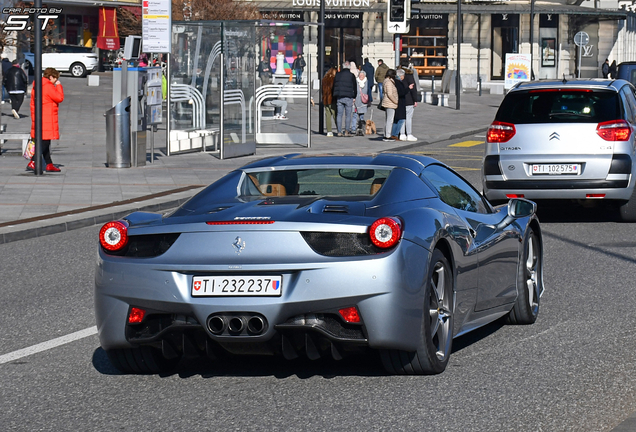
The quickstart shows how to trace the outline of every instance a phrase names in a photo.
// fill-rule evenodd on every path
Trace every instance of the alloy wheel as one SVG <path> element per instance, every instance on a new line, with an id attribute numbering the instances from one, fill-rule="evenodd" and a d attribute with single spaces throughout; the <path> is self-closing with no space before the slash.
<path id="1" fill-rule="evenodd" d="M 442 262 L 437 262 L 432 273 L 430 283 L 430 309 L 429 313 L 430 317 L 430 321 L 431 339 L 435 348 L 437 358 L 441 361 L 445 360 L 449 354 L 451 339 L 451 299 L 447 292 L 447 286 L 448 279 L 447 274 L 448 270 Z"/>
<path id="2" fill-rule="evenodd" d="M 538 308 L 539 290 L 539 258 L 537 252 L 538 251 L 536 236 L 531 235 L 527 244 L 527 258 L 525 264 L 526 283 L 528 294 L 528 303 L 534 314 Z"/>

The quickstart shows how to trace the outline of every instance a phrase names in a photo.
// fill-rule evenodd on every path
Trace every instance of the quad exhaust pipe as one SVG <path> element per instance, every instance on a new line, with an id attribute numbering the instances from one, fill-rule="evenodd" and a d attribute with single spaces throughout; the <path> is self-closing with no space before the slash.
<path id="1" fill-rule="evenodd" d="M 267 320 L 261 314 L 247 313 L 240 314 L 234 313 L 220 313 L 209 316 L 207 320 L 207 328 L 213 335 L 220 336 L 257 336 L 266 332 L 267 328 Z"/>

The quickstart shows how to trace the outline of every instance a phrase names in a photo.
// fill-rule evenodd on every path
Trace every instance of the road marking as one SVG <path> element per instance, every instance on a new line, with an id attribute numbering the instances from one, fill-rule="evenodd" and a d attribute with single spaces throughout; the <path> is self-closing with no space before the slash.
<path id="1" fill-rule="evenodd" d="M 456 171 L 479 171 L 482 169 L 480 168 L 475 168 L 463 167 L 459 167 L 451 166 L 452 169 Z"/>
<path id="2" fill-rule="evenodd" d="M 44 351 L 88 337 L 97 334 L 97 328 L 95 326 L 63 336 L 44 342 L 22 349 L 0 356 L 0 364 L 6 363 Z"/>
<path id="3" fill-rule="evenodd" d="M 463 141 L 465 142 L 461 142 L 454 144 L 448 146 L 450 147 L 471 147 L 476 146 L 482 144 L 484 144 L 484 141 Z"/>

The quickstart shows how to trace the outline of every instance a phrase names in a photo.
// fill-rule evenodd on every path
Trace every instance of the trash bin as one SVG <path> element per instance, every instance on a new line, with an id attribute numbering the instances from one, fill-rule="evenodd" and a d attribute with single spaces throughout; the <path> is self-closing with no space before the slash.
<path id="1" fill-rule="evenodd" d="M 107 166 L 113 168 L 131 168 L 131 162 L 130 124 L 130 112 L 131 98 L 127 97 L 105 113 L 106 121 L 106 140 Z"/>

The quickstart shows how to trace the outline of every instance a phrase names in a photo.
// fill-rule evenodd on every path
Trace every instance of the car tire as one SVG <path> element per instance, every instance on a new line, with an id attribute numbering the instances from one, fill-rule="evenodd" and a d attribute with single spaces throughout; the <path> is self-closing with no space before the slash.
<path id="1" fill-rule="evenodd" d="M 86 67 L 81 63 L 74 63 L 70 66 L 69 70 L 72 76 L 77 78 L 81 78 L 85 76 L 87 71 L 86 72 Z"/>
<path id="2" fill-rule="evenodd" d="M 522 259 L 519 266 L 517 274 L 517 284 L 518 296 L 512 309 L 507 316 L 507 323 L 520 325 L 533 324 L 536 320 L 539 312 L 540 298 L 543 283 L 542 272 L 543 263 L 542 248 L 538 235 L 534 232 L 532 228 L 528 228 L 523 243 L 523 250 Z"/>
<path id="3" fill-rule="evenodd" d="M 427 375 L 438 374 L 444 371 L 448 363 L 452 348 L 453 326 L 453 279 L 452 268 L 441 250 L 435 249 L 432 256 L 425 284 L 423 316 L 419 347 L 416 351 L 411 352 L 399 350 L 381 350 L 381 356 L 382 362 L 387 372 L 392 374 L 413 375 Z"/>
<path id="4" fill-rule="evenodd" d="M 179 361 L 179 357 L 172 359 L 166 359 L 157 348 L 145 347 L 106 350 L 106 354 L 113 365 L 120 371 L 127 374 L 153 374 L 170 371 L 175 368 Z"/>
<path id="5" fill-rule="evenodd" d="M 632 192 L 632 194 L 629 200 L 619 205 L 618 207 L 620 219 L 625 222 L 636 222 L 636 185 Z"/>

